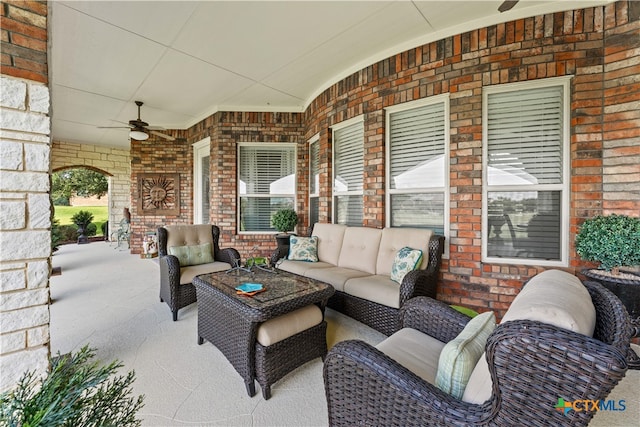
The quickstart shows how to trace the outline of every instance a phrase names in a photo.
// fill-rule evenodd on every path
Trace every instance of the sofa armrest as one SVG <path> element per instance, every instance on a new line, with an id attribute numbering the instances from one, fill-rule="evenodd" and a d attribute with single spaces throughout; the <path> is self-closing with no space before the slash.
<path id="1" fill-rule="evenodd" d="M 473 405 L 459 400 L 440 390 L 367 343 L 355 339 L 338 343 L 330 350 L 325 360 L 323 373 L 329 417 L 329 426 L 375 425 L 470 425 L 477 424 L 490 416 L 490 411 L 483 410 L 484 406 Z"/>
<path id="2" fill-rule="evenodd" d="M 442 255 L 444 251 L 444 236 L 438 235 L 433 235 L 429 242 L 429 262 L 427 266 L 424 270 L 414 270 L 405 275 L 401 284 L 400 291 L 400 308 L 410 299 L 419 296 L 425 296 L 435 298 L 436 296 L 437 285 L 441 263 Z"/>
<path id="3" fill-rule="evenodd" d="M 488 339 L 486 347 L 486 358 L 493 384 L 492 396 L 498 395 L 501 402 L 509 402 L 508 407 L 500 410 L 497 425 L 521 425 L 520 415 L 508 409 L 517 407 L 544 408 L 561 397 L 568 402 L 580 400 L 595 401 L 605 399 L 626 373 L 627 367 L 624 353 L 617 348 L 594 338 L 541 322 L 529 320 L 514 320 L 498 325 Z M 527 415 L 528 425 L 587 425 L 595 412 L 591 410 L 571 411 L 571 418 L 561 411 L 554 411 L 550 414 L 543 411 L 530 411 Z"/>
<path id="4" fill-rule="evenodd" d="M 178 258 L 173 255 L 159 256 L 158 262 L 160 269 L 160 298 L 164 301 L 170 301 L 176 293 L 171 291 L 174 290 L 180 285 L 180 266 Z"/>
<path id="5" fill-rule="evenodd" d="M 225 262 L 231 265 L 232 267 L 235 266 L 235 259 L 240 260 L 241 258 L 239 252 L 234 248 L 227 248 L 221 249 L 215 253 L 215 260 L 222 262 Z"/>
<path id="6" fill-rule="evenodd" d="M 415 329 L 446 343 L 457 337 L 471 318 L 459 312 L 442 302 L 428 297 L 417 297 L 410 300 L 400 308 L 400 318 L 401 326 Z"/>

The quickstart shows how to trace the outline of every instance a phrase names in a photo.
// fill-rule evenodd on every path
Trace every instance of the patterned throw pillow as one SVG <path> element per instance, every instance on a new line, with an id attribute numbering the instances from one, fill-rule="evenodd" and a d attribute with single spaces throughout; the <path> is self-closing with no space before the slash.
<path id="1" fill-rule="evenodd" d="M 435 385 L 440 389 L 459 399 L 463 396 L 465 388 L 474 369 L 485 349 L 487 339 L 495 328 L 495 316 L 493 312 L 485 312 L 471 319 L 457 337 L 446 344 L 440 353 Z"/>
<path id="2" fill-rule="evenodd" d="M 290 247 L 288 257 L 289 260 L 305 261 L 310 262 L 318 262 L 317 249 L 318 238 L 316 236 L 308 237 L 290 236 Z"/>
<path id="3" fill-rule="evenodd" d="M 421 265 L 423 254 L 421 250 L 404 247 L 397 252 L 392 267 L 390 275 L 391 280 L 401 284 L 404 276 L 411 271 L 413 271 Z"/>
<path id="4" fill-rule="evenodd" d="M 181 267 L 186 266 L 210 263 L 214 262 L 212 247 L 211 243 L 200 244 L 202 245 L 180 246 L 168 247 L 169 254 L 177 257 Z"/>

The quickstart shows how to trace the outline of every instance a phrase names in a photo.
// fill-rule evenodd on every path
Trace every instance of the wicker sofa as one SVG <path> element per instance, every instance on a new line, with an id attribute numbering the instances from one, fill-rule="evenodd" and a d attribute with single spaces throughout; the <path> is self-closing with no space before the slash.
<path id="1" fill-rule="evenodd" d="M 429 229 L 406 228 L 388 228 L 380 229 L 364 227 L 350 227 L 338 224 L 316 223 L 310 234 L 317 237 L 317 262 L 282 259 L 277 263 L 277 268 L 293 273 L 331 284 L 337 290 L 327 305 L 387 335 L 394 333 L 399 327 L 399 309 L 411 298 L 418 296 L 429 296 L 435 298 L 438 277 L 444 245 L 444 236 L 436 235 Z M 390 280 L 390 273 L 398 250 L 404 247 L 422 250 L 423 258 L 419 268 L 405 275 L 400 284 Z"/>
<path id="2" fill-rule="evenodd" d="M 485 353 L 480 356 L 477 363 L 469 365 L 472 370 L 468 382 L 458 398 L 438 387 L 440 354 L 448 343 L 456 338 L 470 322 L 470 318 L 431 298 L 419 297 L 404 305 L 401 311 L 402 329 L 375 347 L 356 340 L 340 342 L 331 349 L 323 365 L 330 426 L 370 425 L 401 426 L 449 425 L 524 426 L 568 426 L 587 425 L 597 409 L 587 405 L 572 406 L 571 402 L 604 400 L 628 369 L 625 357 L 630 345 L 631 327 L 629 318 L 619 299 L 597 282 L 581 282 L 575 276 L 560 270 L 550 270 L 533 277 L 515 299 L 501 322 L 486 339 Z"/>

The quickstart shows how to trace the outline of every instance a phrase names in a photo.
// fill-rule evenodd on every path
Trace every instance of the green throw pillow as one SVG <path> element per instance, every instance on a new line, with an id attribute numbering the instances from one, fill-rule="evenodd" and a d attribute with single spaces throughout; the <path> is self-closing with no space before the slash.
<path id="1" fill-rule="evenodd" d="M 310 262 L 318 262 L 317 249 L 318 238 L 316 236 L 308 237 L 290 236 L 290 247 L 288 257 L 289 260 L 305 261 Z"/>
<path id="2" fill-rule="evenodd" d="M 397 252 L 392 267 L 390 275 L 391 280 L 401 284 L 404 277 L 407 273 L 418 268 L 421 264 L 423 254 L 421 250 L 413 249 L 408 247 L 404 247 Z"/>
<path id="3" fill-rule="evenodd" d="M 168 247 L 169 254 L 177 257 L 181 267 L 195 265 L 210 263 L 214 262 L 211 243 L 200 244 L 202 245 L 180 246 Z"/>
<path id="4" fill-rule="evenodd" d="M 440 389 L 459 399 L 462 398 L 463 394 L 472 372 L 485 349 L 487 339 L 495 328 L 495 316 L 493 312 L 485 312 L 471 319 L 457 337 L 446 344 L 440 353 L 435 385 Z"/>

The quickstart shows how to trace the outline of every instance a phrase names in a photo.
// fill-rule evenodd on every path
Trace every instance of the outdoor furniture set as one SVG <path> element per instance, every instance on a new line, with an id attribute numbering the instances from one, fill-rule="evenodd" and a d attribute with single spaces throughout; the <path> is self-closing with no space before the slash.
<path id="1" fill-rule="evenodd" d="M 496 328 L 493 313 L 483 313 L 472 319 L 434 298 L 444 239 L 428 230 L 395 228 L 375 229 L 316 223 L 309 237 L 292 238 L 290 253 L 271 270 L 263 268 L 237 269 L 239 254 L 235 249 L 218 249 L 219 229 L 215 226 L 176 226 L 158 230 L 161 273 L 161 299 L 169 304 L 176 320 L 177 310 L 198 299 L 198 344 L 208 341 L 217 346 L 244 380 L 249 397 L 255 394 L 254 379 L 259 382 L 265 400 L 271 397 L 271 385 L 299 366 L 319 356 L 324 360 L 324 378 L 330 425 L 548 425 L 586 425 L 594 412 L 568 409 L 563 403 L 578 400 L 603 400 L 625 374 L 631 334 L 630 318 L 618 298 L 598 283 L 580 281 L 577 277 L 556 269 L 535 275 L 524 287 Z M 388 335 L 376 348 L 356 339 L 338 343 L 327 354 L 325 306 L 332 307 Z M 213 254 L 212 271 L 203 271 L 203 264 L 182 266 L 172 246 L 198 245 L 210 242 Z M 258 282 L 264 288 L 249 297 L 236 289 Z M 172 297 L 176 288 L 194 288 L 185 292 Z M 418 250 L 425 258 L 407 252 Z M 411 268 L 400 271 L 407 262 Z"/>

